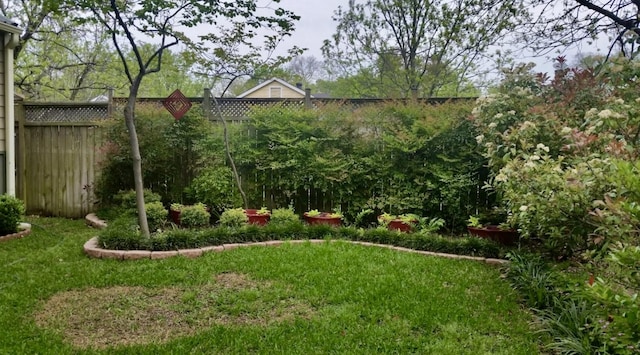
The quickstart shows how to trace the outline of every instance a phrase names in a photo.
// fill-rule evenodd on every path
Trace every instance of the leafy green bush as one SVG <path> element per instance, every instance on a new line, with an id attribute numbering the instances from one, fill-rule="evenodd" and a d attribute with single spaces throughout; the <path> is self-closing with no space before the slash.
<path id="1" fill-rule="evenodd" d="M 181 212 L 180 217 L 180 224 L 186 228 L 203 227 L 209 225 L 210 213 L 206 209 L 206 205 L 198 203 L 193 205 L 184 206 Z"/>
<path id="2" fill-rule="evenodd" d="M 0 236 L 10 234 L 17 232 L 18 224 L 25 211 L 25 207 L 23 202 L 17 198 L 9 195 L 3 194 L 5 195 L 0 195 Z"/>
<path id="3" fill-rule="evenodd" d="M 184 229 L 174 229 L 172 230 L 168 230 L 162 233 L 160 238 L 165 243 L 164 247 L 168 250 L 195 248 L 199 247 L 203 245 L 198 233 L 192 230 Z"/>
<path id="4" fill-rule="evenodd" d="M 147 188 L 165 186 L 160 192 L 164 202 L 184 200 L 183 192 L 192 180 L 199 165 L 200 153 L 194 146 L 207 135 L 212 124 L 205 119 L 199 106 L 194 107 L 178 122 L 164 109 L 155 105 L 138 105 L 136 113 L 136 129 L 138 134 L 140 150 L 143 154 L 142 175 Z M 101 174 L 96 184 L 96 196 L 102 204 L 108 205 L 113 203 L 113 198 L 119 191 L 133 189 L 134 185 L 130 145 L 125 125 L 119 120 L 113 120 L 106 123 L 104 127 L 107 132 L 107 142 L 100 148 L 105 154 L 105 159 L 101 165 Z"/>
<path id="5" fill-rule="evenodd" d="M 292 208 L 279 208 L 272 210 L 269 224 L 287 224 L 291 223 L 300 222 L 300 218 L 294 211 Z"/>
<path id="6" fill-rule="evenodd" d="M 103 220 L 114 220 L 124 215 L 133 216 L 137 216 L 137 209 L 136 194 L 135 190 L 131 189 L 129 190 L 124 190 L 118 191 L 115 195 L 111 197 L 110 203 L 102 204 L 96 214 Z M 160 202 L 160 195 L 148 189 L 144 189 L 144 193 L 145 205 L 151 203 Z"/>
<path id="7" fill-rule="evenodd" d="M 640 130 L 640 101 L 619 97 L 628 94 L 628 82 L 635 79 L 636 64 L 632 62 L 615 64 L 619 70 L 631 76 L 623 80 L 619 75 L 599 76 L 588 70 L 572 70 L 563 77 L 561 71 L 550 84 L 535 80 L 534 73 L 521 74 L 530 85 L 525 87 L 512 86 L 507 81 L 499 93 L 480 98 L 473 112 L 473 120 L 480 134 L 476 137 L 492 170 L 491 188 L 501 197 L 501 204 L 509 213 L 509 223 L 517 226 L 525 240 L 539 240 L 547 252 L 555 256 L 571 257 L 589 248 L 602 248 L 604 237 L 612 237 L 604 243 L 626 238 L 629 228 L 611 227 L 631 216 L 615 205 L 637 205 L 640 201 L 633 192 L 633 181 L 625 179 L 627 169 L 618 165 L 618 161 L 637 162 L 640 158 L 637 153 L 640 142 L 636 133 Z"/>
<path id="8" fill-rule="evenodd" d="M 235 208 L 233 209 L 227 209 L 221 214 L 219 222 L 221 226 L 230 227 L 238 227 L 246 225 L 248 222 L 248 218 L 242 208 Z"/>
<path id="9" fill-rule="evenodd" d="M 144 250 L 147 246 L 141 233 L 135 217 L 130 217 L 124 216 L 111 221 L 110 221 L 106 228 L 101 230 L 98 237 L 99 245 L 104 248 L 108 249 L 123 250 Z"/>
<path id="10" fill-rule="evenodd" d="M 203 203 L 211 208 L 215 211 L 221 211 L 239 204 L 242 202 L 236 187 L 231 169 L 225 166 L 220 166 L 216 167 L 210 167 L 206 168 L 195 177 L 187 189 L 187 193 L 192 200 Z"/>
<path id="11" fill-rule="evenodd" d="M 145 207 L 149 229 L 153 231 L 163 228 L 167 221 L 168 212 L 161 202 L 158 201 L 156 202 L 145 203 Z"/>
<path id="12" fill-rule="evenodd" d="M 135 210 L 137 207 L 137 202 L 136 191 L 132 189 L 128 190 L 122 190 L 117 193 L 114 197 L 114 201 L 121 207 L 126 210 Z M 160 202 L 161 200 L 161 196 L 149 189 L 144 189 L 143 191 L 144 199 L 145 203 Z"/>
<path id="13" fill-rule="evenodd" d="M 542 310 L 537 313 L 537 319 L 542 329 L 541 333 L 547 334 L 552 338 L 551 342 L 545 344 L 545 348 L 553 353 L 562 354 L 633 354 L 629 349 L 617 349 L 623 352 L 617 351 L 611 346 L 615 341 L 616 335 L 610 336 L 606 339 L 605 322 L 598 322 L 598 317 L 592 306 L 585 299 L 567 298 L 557 300 L 552 308 Z"/>

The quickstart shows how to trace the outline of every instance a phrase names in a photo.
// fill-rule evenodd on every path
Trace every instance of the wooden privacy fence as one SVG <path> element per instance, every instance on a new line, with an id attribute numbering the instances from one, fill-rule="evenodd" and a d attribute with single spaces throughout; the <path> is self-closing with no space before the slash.
<path id="1" fill-rule="evenodd" d="M 99 172 L 97 165 L 101 155 L 100 148 L 103 141 L 103 131 L 98 125 L 97 121 L 108 116 L 107 104 L 49 104 L 19 103 L 16 108 L 16 119 L 18 126 L 16 130 L 17 164 L 17 196 L 25 202 L 28 213 L 75 218 L 83 217 L 94 210 L 92 187 Z"/>
<path id="2" fill-rule="evenodd" d="M 115 99 L 107 103 L 39 103 L 17 102 L 16 109 L 16 140 L 17 196 L 25 202 L 28 213 L 74 218 L 80 218 L 95 210 L 93 187 L 100 173 L 99 163 L 103 155 L 101 148 L 105 139 L 105 133 L 101 126 L 100 122 L 121 111 L 122 99 Z M 265 205 L 270 207 L 285 205 L 293 201 L 297 210 L 305 210 L 309 208 L 328 209 L 334 205 L 334 197 L 331 192 L 301 189 L 293 194 L 297 197 L 293 199 L 285 197 L 284 192 L 274 189 L 275 183 L 270 186 L 256 186 L 255 176 L 256 172 L 244 172 L 244 185 L 260 194 Z M 251 100 L 243 99 L 217 99 L 217 103 L 226 119 L 238 123 L 247 121 L 246 115 L 251 105 Z M 312 99 L 312 107 L 317 107 L 330 102 L 345 102 L 356 107 L 369 104 L 379 103 L 385 100 L 362 100 Z M 305 105 L 304 100 L 294 100 L 258 99 L 252 104 L 262 106 L 283 101 L 285 106 Z M 203 104 L 209 112 L 217 111 L 212 100 L 192 99 L 192 101 Z M 485 195 L 479 191 L 470 192 L 477 205 L 484 205 Z M 159 105 L 161 99 L 141 99 L 140 103 Z M 430 99 L 431 103 L 443 103 L 446 99 Z"/>

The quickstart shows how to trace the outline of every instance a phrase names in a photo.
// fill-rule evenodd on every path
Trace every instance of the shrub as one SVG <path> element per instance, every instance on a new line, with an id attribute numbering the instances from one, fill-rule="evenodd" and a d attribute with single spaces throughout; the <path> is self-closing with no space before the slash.
<path id="1" fill-rule="evenodd" d="M 99 238 L 99 245 L 107 249 L 124 250 L 132 250 L 145 249 L 146 247 L 141 234 L 135 217 L 124 216 L 109 222 L 108 226 L 100 231 L 98 238 Z"/>
<path id="2" fill-rule="evenodd" d="M 154 231 L 163 228 L 167 220 L 168 212 L 162 204 L 161 202 L 151 202 L 145 204 L 147 219 L 150 231 Z"/>
<path id="3" fill-rule="evenodd" d="M 132 189 L 130 190 L 122 190 L 117 193 L 114 197 L 114 201 L 116 202 L 124 208 L 129 209 L 135 209 L 137 205 L 136 196 L 136 191 Z M 149 189 L 143 189 L 144 199 L 145 203 L 160 202 L 161 198 L 159 194 L 155 193 Z"/>
<path id="4" fill-rule="evenodd" d="M 132 189 L 128 190 L 121 190 L 113 196 L 105 203 L 101 204 L 97 212 L 96 211 L 97 216 L 104 220 L 112 221 L 124 215 L 129 216 L 137 216 L 137 209 L 136 194 L 135 190 Z M 151 191 L 150 189 L 144 189 L 144 193 L 145 205 L 151 203 L 160 202 L 160 195 Z"/>
<path id="5" fill-rule="evenodd" d="M 206 137 L 211 124 L 204 116 L 200 108 L 197 104 L 181 119 L 177 121 L 164 109 L 155 105 L 138 105 L 136 112 L 136 129 L 138 133 L 140 150 L 144 153 L 143 157 L 142 172 L 145 187 L 166 187 L 159 191 L 163 201 L 182 201 L 184 189 L 194 177 L 196 168 L 200 162 L 200 153 L 195 147 L 198 141 Z M 119 120 L 113 120 L 105 123 L 107 141 L 101 149 L 105 154 L 105 159 L 101 164 L 101 176 L 96 182 L 96 195 L 103 204 L 110 204 L 118 191 L 132 189 L 134 185 L 130 147 L 128 136 L 125 125 Z"/>
<path id="6" fill-rule="evenodd" d="M 198 232 L 186 229 L 173 229 L 161 233 L 161 239 L 164 243 L 167 250 L 171 250 L 191 248 L 195 248 L 199 247 L 203 245 L 199 237 L 200 235 Z"/>
<path id="7" fill-rule="evenodd" d="M 199 227 L 203 227 L 209 225 L 210 213 L 206 211 L 206 207 L 203 203 L 199 203 L 194 205 L 184 206 L 182 210 L 180 215 L 180 219 L 181 225 L 187 228 Z"/>
<path id="8" fill-rule="evenodd" d="M 238 204 L 242 202 L 236 188 L 231 169 L 224 166 L 206 168 L 197 176 L 193 180 L 186 191 L 190 198 L 196 201 L 203 203 L 208 206 L 214 211 L 220 211 Z"/>
<path id="9" fill-rule="evenodd" d="M 628 90 L 628 81 L 635 78 L 636 73 L 624 80 L 617 81 L 608 76 L 598 77 L 588 70 L 571 70 L 567 72 L 559 71 L 549 85 L 541 81 L 528 81 L 533 86 L 515 87 L 507 81 L 500 93 L 479 99 L 473 113 L 473 121 L 481 134 L 477 136 L 477 141 L 482 147 L 493 173 L 491 185 L 500 197 L 502 205 L 510 212 L 509 223 L 516 225 L 525 239 L 536 238 L 554 256 L 572 256 L 596 244 L 590 242 L 598 237 L 596 233 L 601 224 L 613 220 L 608 216 L 594 220 L 593 215 L 601 216 L 596 209 L 603 207 L 602 200 L 608 198 L 637 204 L 636 197 L 626 194 L 627 190 L 617 182 L 624 179 L 609 180 L 617 171 L 624 176 L 624 171 L 616 168 L 615 161 L 638 161 L 638 132 L 640 128 L 640 101 L 626 99 L 616 96 Z M 627 233 L 621 228 L 610 229 L 608 224 L 599 230 L 615 239 L 623 238 Z M 635 64 L 631 62 L 618 68 L 625 72 L 625 66 L 635 72 Z"/>
<path id="10" fill-rule="evenodd" d="M 292 208 L 276 208 L 271 213 L 270 224 L 286 224 L 294 222 L 300 222 L 300 218 L 294 211 Z"/>
<path id="11" fill-rule="evenodd" d="M 234 209 L 228 209 L 223 212 L 220 217 L 220 225 L 228 227 L 240 227 L 246 225 L 248 222 L 248 218 L 242 208 L 236 208 Z"/>
<path id="12" fill-rule="evenodd" d="M 15 197 L 6 194 L 4 195 L 0 195 L 0 235 L 11 234 L 17 232 L 18 223 L 21 217 L 25 212 L 24 203 Z"/>
<path id="13" fill-rule="evenodd" d="M 185 206 L 183 204 L 177 203 L 171 203 L 170 208 L 171 211 L 181 212 L 184 208 Z"/>

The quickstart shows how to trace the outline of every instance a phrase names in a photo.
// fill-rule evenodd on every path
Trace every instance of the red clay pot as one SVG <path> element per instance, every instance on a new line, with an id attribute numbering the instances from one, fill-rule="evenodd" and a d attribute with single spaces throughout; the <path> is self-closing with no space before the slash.
<path id="1" fill-rule="evenodd" d="M 179 225 L 180 225 L 180 215 L 181 211 L 169 210 L 169 214 L 170 218 L 174 224 Z"/>
<path id="2" fill-rule="evenodd" d="M 482 227 L 474 227 L 468 226 L 467 228 L 470 235 L 475 236 L 480 238 L 489 239 L 497 242 L 504 245 L 512 245 L 516 244 L 519 238 L 519 234 L 516 230 L 510 229 L 501 229 L 496 225 L 489 225 Z"/>
<path id="3" fill-rule="evenodd" d="M 388 230 L 395 230 L 407 233 L 412 231 L 413 226 L 418 222 L 416 221 L 412 221 L 408 223 L 402 220 L 398 219 L 395 219 L 388 222 L 387 227 Z"/>
<path id="4" fill-rule="evenodd" d="M 245 209 L 245 213 L 248 218 L 248 223 L 250 224 L 259 225 L 263 226 L 267 224 L 270 219 L 270 215 L 269 213 L 263 214 L 257 214 L 258 210 L 256 209 Z"/>
<path id="5" fill-rule="evenodd" d="M 306 211 L 304 214 L 304 219 L 309 225 L 318 224 L 324 224 L 334 226 L 338 226 L 338 227 L 342 225 L 342 217 L 332 217 L 330 213 L 325 212 L 321 212 L 320 215 L 314 216 L 309 216 Z"/>

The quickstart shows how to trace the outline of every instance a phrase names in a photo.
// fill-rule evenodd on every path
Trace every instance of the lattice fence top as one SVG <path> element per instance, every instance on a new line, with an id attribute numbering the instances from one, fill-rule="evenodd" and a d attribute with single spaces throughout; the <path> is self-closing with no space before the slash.
<path id="1" fill-rule="evenodd" d="M 24 103 L 25 115 L 26 122 L 90 122 L 103 120 L 108 118 L 108 105 L 105 103 L 92 103 L 72 104 L 66 103 L 62 104 L 58 103 Z"/>
<path id="2" fill-rule="evenodd" d="M 109 118 L 110 113 L 117 115 L 122 113 L 126 104 L 126 98 L 113 98 L 112 103 L 38 103 L 24 102 L 26 122 L 90 122 L 104 120 Z M 273 105 L 280 105 L 282 109 L 297 109 L 305 107 L 305 99 L 274 99 L 218 98 L 210 101 L 210 117 L 215 120 L 218 115 L 217 103 L 224 119 L 232 121 L 248 121 L 252 108 L 267 107 Z M 313 98 L 307 104 L 314 109 L 330 104 L 336 104 L 345 105 L 355 109 L 365 106 L 377 104 L 389 101 L 385 99 L 337 99 Z M 141 104 L 162 107 L 162 98 L 141 98 L 136 103 Z M 435 104 L 443 103 L 450 100 L 473 100 L 476 98 L 433 98 L 421 100 L 426 103 Z M 200 104 L 204 102 L 203 98 L 187 98 L 194 104 Z"/>
<path id="3" fill-rule="evenodd" d="M 211 113 L 211 117 L 215 120 L 218 116 L 218 108 L 216 102 L 218 106 L 221 114 L 225 119 L 233 121 L 241 121 L 249 119 L 249 115 L 252 109 L 268 107 L 274 105 L 280 105 L 281 108 L 285 109 L 299 109 L 304 107 L 304 99 L 238 99 L 218 98 L 214 101 L 212 100 L 210 109 Z"/>

